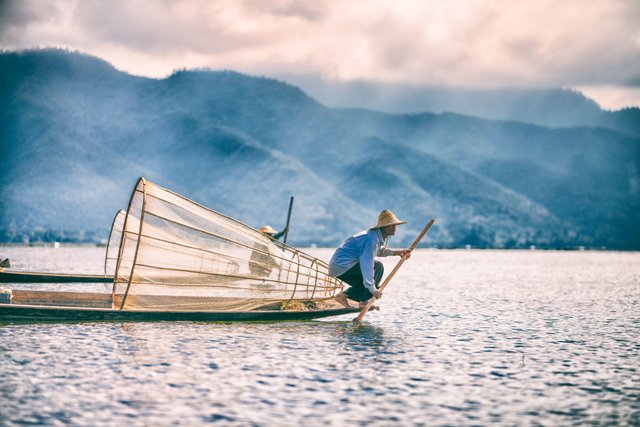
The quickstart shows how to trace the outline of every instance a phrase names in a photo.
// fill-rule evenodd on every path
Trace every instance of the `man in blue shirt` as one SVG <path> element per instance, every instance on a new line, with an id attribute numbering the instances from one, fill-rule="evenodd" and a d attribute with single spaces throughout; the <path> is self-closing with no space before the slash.
<path id="1" fill-rule="evenodd" d="M 395 255 L 408 258 L 410 254 L 410 249 L 387 249 L 388 237 L 395 234 L 396 226 L 407 222 L 399 220 L 390 210 L 383 210 L 380 214 L 376 225 L 368 230 L 362 231 L 346 239 L 336 251 L 331 259 L 329 266 L 329 275 L 338 278 L 351 286 L 334 298 L 345 307 L 349 307 L 348 299 L 358 301 L 362 308 L 374 295 L 377 300 L 383 295 L 378 289 L 383 273 L 383 264 L 379 261 L 374 260 L 374 256 L 390 256 Z"/>

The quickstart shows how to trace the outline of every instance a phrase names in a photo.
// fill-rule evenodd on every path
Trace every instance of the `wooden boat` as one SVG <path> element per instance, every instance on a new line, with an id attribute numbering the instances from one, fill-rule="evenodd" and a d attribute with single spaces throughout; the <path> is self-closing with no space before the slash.
<path id="1" fill-rule="evenodd" d="M 162 320 L 221 321 L 271 321 L 312 319 L 358 312 L 358 308 L 343 308 L 332 298 L 344 288 L 344 283 L 328 274 L 328 264 L 297 249 L 279 242 L 243 223 L 207 208 L 140 178 L 132 193 L 127 211 L 120 215 L 121 229 L 116 237 L 117 250 L 107 250 L 107 259 L 115 263 L 113 277 L 107 276 L 47 274 L 43 273 L 14 275 L 12 281 L 42 279 L 43 283 L 60 283 L 64 281 L 113 282 L 111 293 L 17 290 L 0 291 L 0 321 L 158 321 Z"/>
<path id="2" fill-rule="evenodd" d="M 257 310 L 242 312 L 183 311 L 153 311 L 119 310 L 92 308 L 51 307 L 45 306 L 40 307 L 17 305 L 0 305 L 0 322 L 17 323 L 52 322 L 72 322 L 76 321 L 85 322 L 107 321 L 118 322 L 186 321 L 207 322 L 252 321 L 280 321 L 309 320 L 358 312 L 361 310 L 354 308 L 349 308 L 309 311 L 263 311 Z"/>
<path id="3" fill-rule="evenodd" d="M 0 269 L 0 283 L 106 283 L 113 282 L 113 276 L 94 275 L 86 274 L 77 274 L 57 273 L 24 271 L 4 269 Z"/>
<path id="4" fill-rule="evenodd" d="M 330 301 L 321 303 L 313 310 L 282 310 L 275 306 L 266 306 L 261 309 L 245 311 L 206 311 L 176 310 L 172 311 L 156 310 L 121 310 L 112 308 L 111 294 L 78 292 L 12 290 L 11 303 L 0 304 L 0 323 L 69 322 L 94 322 L 99 321 L 122 322 L 185 321 L 283 321 L 308 320 L 359 312 L 357 308 L 344 308 Z"/>

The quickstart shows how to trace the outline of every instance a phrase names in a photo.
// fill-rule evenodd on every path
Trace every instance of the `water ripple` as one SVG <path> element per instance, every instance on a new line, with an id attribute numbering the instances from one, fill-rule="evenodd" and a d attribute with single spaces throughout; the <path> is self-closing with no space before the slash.
<path id="1" fill-rule="evenodd" d="M 195 323 L 191 322 L 0 325 L 0 425 L 200 425 L 205 424 L 253 426 L 278 425 L 485 425 L 489 424 L 582 425 L 640 425 L 640 346 L 636 337 L 640 336 L 640 254 L 506 251 L 418 251 L 396 277 L 380 303 L 382 311 L 368 314 L 364 324 L 353 325 L 350 316 L 314 322 L 262 323 Z M 325 259 L 331 252 L 319 250 Z"/>

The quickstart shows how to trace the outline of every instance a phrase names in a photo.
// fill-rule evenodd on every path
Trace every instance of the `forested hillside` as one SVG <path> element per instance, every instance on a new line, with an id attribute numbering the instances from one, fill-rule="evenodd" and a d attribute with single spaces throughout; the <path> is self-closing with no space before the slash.
<path id="1" fill-rule="evenodd" d="M 290 194 L 296 196 L 289 242 L 298 245 L 336 245 L 347 235 L 374 224 L 379 210 L 388 208 L 411 223 L 400 230 L 398 244 L 409 243 L 430 216 L 438 220 L 430 235 L 429 245 L 448 247 L 471 245 L 475 247 L 600 247 L 640 250 L 640 139 L 627 132 L 605 129 L 601 125 L 555 128 L 512 121 L 495 121 L 452 113 L 390 114 L 370 110 L 328 108 L 288 83 L 226 71 L 182 71 L 162 80 L 131 76 L 92 56 L 55 50 L 0 53 L 0 242 L 41 239 L 98 240 L 106 237 L 112 216 L 126 205 L 135 180 L 141 176 L 225 214 L 257 227 L 266 224 L 283 227 Z"/>

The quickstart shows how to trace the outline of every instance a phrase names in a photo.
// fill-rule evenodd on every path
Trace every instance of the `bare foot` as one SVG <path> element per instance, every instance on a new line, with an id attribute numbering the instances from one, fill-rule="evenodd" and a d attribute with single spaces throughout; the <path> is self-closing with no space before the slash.
<path id="1" fill-rule="evenodd" d="M 347 308 L 351 308 L 351 307 L 348 302 L 348 300 L 345 294 L 344 293 L 340 293 L 334 297 L 335 300 L 342 305 Z"/>

